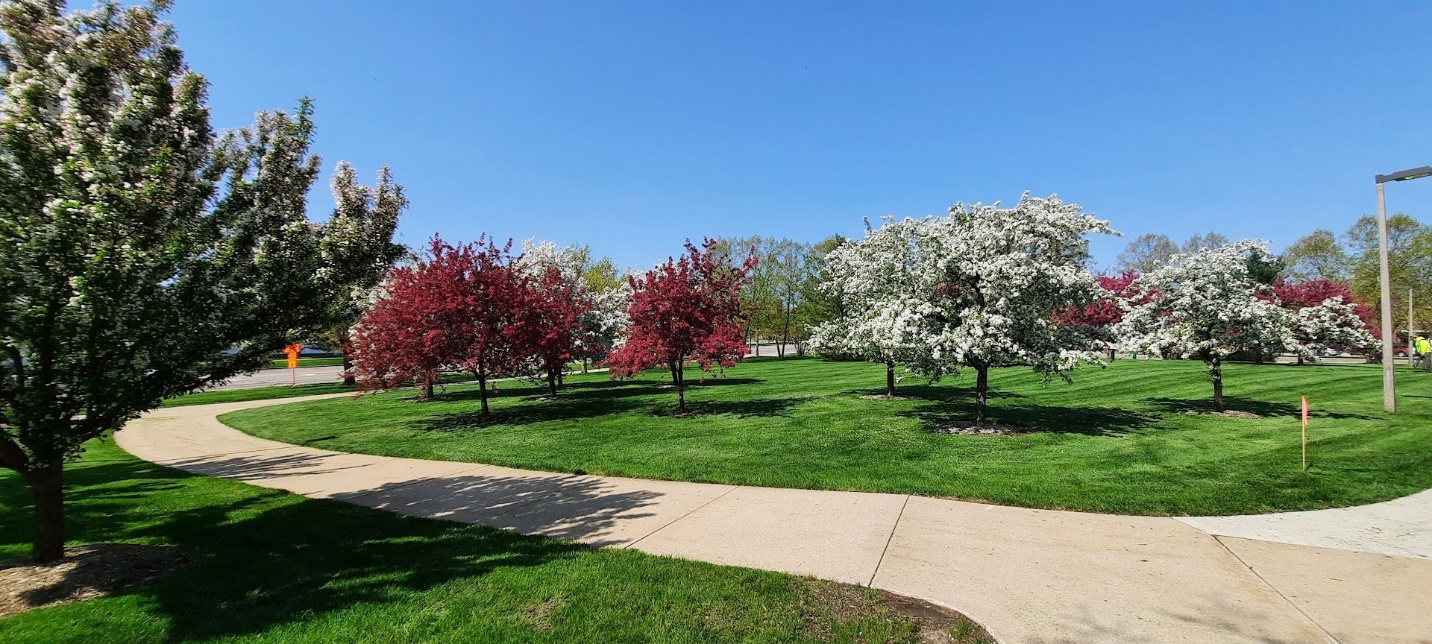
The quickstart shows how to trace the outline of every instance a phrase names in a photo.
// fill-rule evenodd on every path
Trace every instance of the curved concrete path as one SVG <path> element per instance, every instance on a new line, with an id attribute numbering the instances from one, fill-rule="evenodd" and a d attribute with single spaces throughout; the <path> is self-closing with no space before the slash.
<path id="1" fill-rule="evenodd" d="M 947 605 L 984 624 L 1002 642 L 1432 642 L 1432 551 L 1408 552 L 1427 546 L 1427 493 L 1395 502 L 1336 512 L 1346 527 L 1389 514 L 1415 534 L 1392 539 L 1393 549 L 1345 549 L 1363 543 L 1342 527 L 1301 545 L 1277 543 L 1291 531 L 1317 530 L 1324 513 L 1193 519 L 1119 516 L 1008 507 L 904 495 L 763 488 L 532 472 L 492 466 L 339 453 L 258 439 L 220 424 L 214 417 L 230 410 L 305 400 L 286 399 L 163 409 L 131 423 L 116 436 L 118 444 L 135 455 L 166 466 L 400 513 L 488 525 L 575 540 L 601 547 L 634 548 L 651 553 L 807 575 L 885 589 Z"/>

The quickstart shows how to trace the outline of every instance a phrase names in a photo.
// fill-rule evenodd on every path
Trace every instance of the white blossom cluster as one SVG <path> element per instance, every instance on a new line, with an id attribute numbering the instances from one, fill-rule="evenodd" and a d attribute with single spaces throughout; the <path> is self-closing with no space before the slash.
<path id="1" fill-rule="evenodd" d="M 1306 360 L 1316 360 L 1329 350 L 1358 353 L 1369 352 L 1380 346 L 1380 342 L 1366 329 L 1362 319 L 1355 313 L 1356 304 L 1344 302 L 1341 297 L 1332 297 L 1315 306 L 1301 308 L 1293 314 L 1291 324 L 1300 357 Z"/>
<path id="2" fill-rule="evenodd" d="M 1114 233 L 1106 223 L 1055 197 L 1037 198 L 1025 194 L 1014 208 L 1002 208 L 997 204 L 956 204 L 947 216 L 885 221 L 878 229 L 868 230 L 865 240 L 838 248 L 828 255 L 830 281 L 823 287 L 842 298 L 846 316 L 813 329 L 812 343 L 821 351 L 856 355 L 872 360 L 901 362 L 912 372 L 934 379 L 957 373 L 962 366 L 984 370 L 997 365 L 1028 365 L 1050 377 L 1073 368 L 1080 362 L 1102 360 L 1087 339 L 1054 323 L 1054 312 L 1089 303 L 1103 292 L 1086 267 L 1088 233 Z"/>
<path id="3" fill-rule="evenodd" d="M 1114 332 L 1125 349 L 1188 359 L 1199 359 L 1209 363 L 1210 374 L 1216 381 L 1221 375 L 1219 364 L 1237 352 L 1262 353 L 1299 350 L 1290 325 L 1291 317 L 1271 296 L 1268 286 L 1256 280 L 1249 270 L 1250 260 L 1269 256 L 1265 242 L 1244 240 L 1235 244 L 1217 248 L 1206 248 L 1194 254 L 1174 256 L 1169 263 L 1137 278 L 1129 289 L 1135 298 L 1147 298 L 1139 304 L 1126 304 L 1124 320 L 1115 325 Z"/>

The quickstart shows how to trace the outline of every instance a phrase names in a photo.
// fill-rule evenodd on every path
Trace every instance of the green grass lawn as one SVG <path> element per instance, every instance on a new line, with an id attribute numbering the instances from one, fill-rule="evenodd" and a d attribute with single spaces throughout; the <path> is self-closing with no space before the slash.
<path id="1" fill-rule="evenodd" d="M 342 357 L 299 357 L 297 366 L 300 368 L 332 366 L 343 366 L 343 361 Z M 269 368 L 280 369 L 287 369 L 287 358 L 270 360 Z"/>
<path id="2" fill-rule="evenodd" d="M 176 545 L 193 562 L 175 573 L 110 596 L 28 611 L 0 619 L 0 643 L 225 641 L 301 642 L 526 642 L 917 641 L 915 621 L 890 609 L 877 591 L 767 572 L 672 559 L 623 550 L 594 550 L 567 542 L 480 527 L 404 516 L 336 502 L 319 501 L 220 479 L 188 475 L 136 460 L 109 443 L 97 443 L 67 472 L 70 543 L 121 542 Z M 13 472 L 0 471 L 0 561 L 27 554 L 31 518 L 28 491 Z"/>
<path id="3" fill-rule="evenodd" d="M 1002 369 L 991 373 L 992 419 L 1036 430 L 1020 436 L 962 436 L 939 434 L 930 429 L 972 416 L 972 375 L 932 385 L 907 381 L 898 388 L 909 400 L 863 399 L 883 386 L 883 366 L 807 359 L 752 360 L 692 388 L 687 397 L 698 414 L 674 418 L 675 395 L 654 372 L 645 380 L 610 381 L 605 374 L 573 377 L 558 401 L 543 400 L 541 390 L 525 383 L 503 383 L 490 420 L 476 418 L 477 398 L 472 388 L 451 387 L 435 401 L 414 402 L 412 392 L 310 402 L 233 412 L 220 417 L 225 423 L 262 437 L 344 451 L 495 464 L 543 470 L 770 486 L 911 493 L 1037 507 L 1148 515 L 1208 515 L 1335 507 L 1386 500 L 1432 487 L 1432 375 L 1400 374 L 1401 411 L 1393 417 L 1381 412 L 1380 371 L 1371 365 L 1301 367 L 1233 364 L 1226 368 L 1228 408 L 1259 414 L 1257 419 L 1188 414 L 1206 406 L 1211 393 L 1201 362 L 1120 360 L 1104 370 L 1089 368 L 1074 373 L 1074 384 L 1044 383 L 1027 369 Z M 1311 471 L 1300 472 L 1299 396 L 1311 400 Z"/>
<path id="4" fill-rule="evenodd" d="M 356 387 L 343 385 L 340 381 L 331 383 L 312 383 L 293 386 L 286 385 L 229 389 L 218 389 L 193 393 L 164 400 L 164 407 L 175 407 L 195 405 L 263 400 L 346 392 L 357 393 Z"/>

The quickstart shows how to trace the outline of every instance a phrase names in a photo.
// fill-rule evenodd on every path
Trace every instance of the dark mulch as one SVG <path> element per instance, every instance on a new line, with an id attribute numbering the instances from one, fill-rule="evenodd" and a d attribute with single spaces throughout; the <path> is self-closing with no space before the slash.
<path id="1" fill-rule="evenodd" d="M 875 602 L 890 612 L 915 622 L 917 636 L 921 642 L 933 644 L 992 644 L 996 641 L 983 627 L 959 612 L 919 599 L 878 589 L 870 589 L 814 579 L 808 581 L 817 601 L 828 607 L 834 617 L 839 620 L 867 613 L 873 592 Z M 818 639 L 829 639 L 832 633 L 816 630 L 810 633 Z"/>
<path id="2" fill-rule="evenodd" d="M 0 617 L 36 608 L 97 597 L 148 581 L 183 567 L 191 560 L 172 546 L 108 543 L 66 549 L 64 560 L 55 564 L 39 565 L 28 559 L 0 563 Z"/>

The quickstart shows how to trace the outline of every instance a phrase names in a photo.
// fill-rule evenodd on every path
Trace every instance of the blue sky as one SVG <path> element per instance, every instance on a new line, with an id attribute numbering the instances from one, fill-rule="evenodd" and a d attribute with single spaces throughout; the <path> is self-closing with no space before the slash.
<path id="1" fill-rule="evenodd" d="M 193 68 L 209 77 L 216 126 L 242 127 L 258 109 L 289 108 L 302 95 L 317 100 L 318 150 L 328 171 L 342 158 L 368 177 L 387 163 L 413 201 L 399 232 L 404 243 L 419 244 L 435 232 L 455 241 L 490 235 L 589 244 L 621 265 L 648 265 L 673 254 L 686 237 L 762 234 L 814 241 L 836 232 L 859 236 L 864 216 L 938 214 L 955 201 L 1015 201 L 1023 191 L 1058 194 L 1111 221 L 1126 237 L 1094 240 L 1095 261 L 1108 266 L 1129 238 L 1158 231 L 1179 239 L 1205 231 L 1271 240 L 1278 249 L 1317 227 L 1339 232 L 1376 206 L 1372 175 L 1432 163 L 1432 2 L 1238 2 L 1162 3 L 1114 2 L 577 2 L 179 1 L 171 15 Z M 1432 178 L 1389 187 L 1389 209 L 1432 220 Z M 332 209 L 325 185 L 314 193 L 317 215 Z"/>

